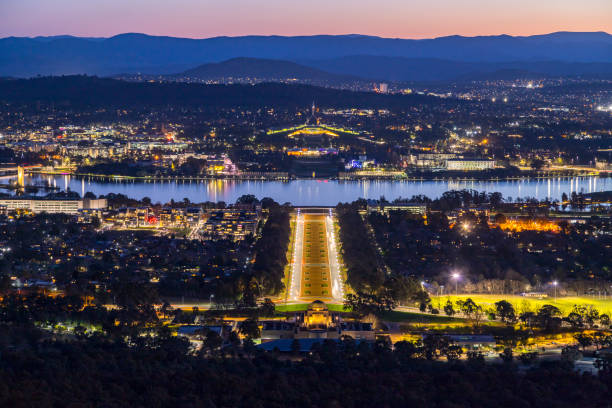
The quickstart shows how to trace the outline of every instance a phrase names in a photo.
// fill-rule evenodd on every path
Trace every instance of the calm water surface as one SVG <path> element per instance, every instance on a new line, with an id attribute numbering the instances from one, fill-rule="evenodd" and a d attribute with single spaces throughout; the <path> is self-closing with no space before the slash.
<path id="1" fill-rule="evenodd" d="M 112 181 L 93 178 L 79 178 L 68 176 L 33 176 L 26 180 L 28 184 L 49 185 L 78 192 L 82 195 L 86 192 L 92 192 L 97 195 L 112 193 L 121 193 L 136 199 L 148 197 L 154 202 L 166 203 L 173 199 L 177 201 L 187 198 L 192 202 L 215 201 L 233 202 L 239 197 L 245 194 L 252 194 L 259 198 L 270 197 L 279 203 L 290 202 L 296 205 L 314 205 L 331 206 L 341 202 L 350 202 L 360 198 L 368 198 L 377 199 L 383 196 L 389 201 L 400 197 L 408 198 L 420 194 L 433 198 L 439 197 L 445 192 L 451 190 L 471 189 L 489 192 L 501 192 L 505 198 L 529 197 L 559 199 L 564 192 L 569 195 L 573 191 L 585 193 L 612 190 L 612 178 L 600 178 L 595 176 L 563 178 L 502 181 L 350 181 L 326 180 L 258 181 L 246 181 L 224 180 L 145 182 L 116 180 Z"/>

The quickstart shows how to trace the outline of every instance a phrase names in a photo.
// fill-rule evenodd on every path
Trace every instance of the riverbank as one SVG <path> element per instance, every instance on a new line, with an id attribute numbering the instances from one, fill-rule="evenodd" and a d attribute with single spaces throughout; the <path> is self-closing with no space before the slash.
<path id="1" fill-rule="evenodd" d="M 267 181 L 319 180 L 352 181 L 384 180 L 389 181 L 456 181 L 460 182 L 481 181 L 495 182 L 501 181 L 545 180 L 552 179 L 578 177 L 589 177 L 608 178 L 612 177 L 610 173 L 597 174 L 561 173 L 531 173 L 518 176 L 514 175 L 504 176 L 489 176 L 475 172 L 450 173 L 445 175 L 439 173 L 416 176 L 404 173 L 400 177 L 399 172 L 366 175 L 342 173 L 338 176 L 324 178 L 316 177 L 301 177 L 283 172 L 256 172 L 231 175 L 226 174 L 220 175 L 192 176 L 138 176 L 69 172 L 53 172 L 33 171 L 28 174 L 47 176 L 65 176 L 93 178 L 105 180 L 162 181 L 205 181 L 218 180 L 239 181 L 244 180 Z"/>
<path id="2" fill-rule="evenodd" d="M 564 192 L 569 197 L 573 191 L 586 193 L 612 190 L 612 178 L 584 177 L 562 178 L 532 178 L 505 180 L 443 179 L 355 180 L 305 179 L 279 180 L 249 180 L 214 178 L 183 178 L 179 179 L 165 178 L 135 178 L 82 175 L 78 176 L 30 174 L 26 175 L 25 183 L 29 185 L 46 185 L 77 192 L 83 196 L 87 191 L 97 195 L 122 194 L 135 199 L 149 198 L 154 202 L 166 203 L 172 200 L 177 201 L 187 198 L 192 202 L 234 202 L 242 195 L 253 195 L 260 199 L 267 197 L 281 203 L 290 202 L 297 206 L 334 206 L 341 202 L 351 202 L 361 198 L 370 199 L 379 199 L 383 196 L 389 201 L 400 198 L 404 199 L 420 195 L 433 199 L 441 197 L 445 192 L 453 190 L 475 190 L 488 193 L 499 192 L 505 198 L 530 198 L 560 200 Z"/>

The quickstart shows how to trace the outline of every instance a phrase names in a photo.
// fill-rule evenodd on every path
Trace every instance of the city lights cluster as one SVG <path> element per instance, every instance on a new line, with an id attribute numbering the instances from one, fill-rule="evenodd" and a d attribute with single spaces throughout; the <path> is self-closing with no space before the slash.
<path id="1" fill-rule="evenodd" d="M 497 225 L 503 230 L 515 232 L 528 231 L 553 232 L 558 233 L 561 229 L 558 224 L 550 221 L 542 220 L 508 220 L 504 222 Z"/>

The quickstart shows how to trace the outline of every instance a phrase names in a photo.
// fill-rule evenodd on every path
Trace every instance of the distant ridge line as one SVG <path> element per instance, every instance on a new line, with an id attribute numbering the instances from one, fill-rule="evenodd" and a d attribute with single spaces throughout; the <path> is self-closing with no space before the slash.
<path id="1" fill-rule="evenodd" d="M 137 73 L 163 75 L 179 73 L 207 63 L 217 63 L 238 57 L 288 61 L 338 75 L 365 76 L 352 72 L 329 69 L 306 62 L 338 59 L 358 55 L 377 57 L 406 58 L 415 60 L 434 59 L 464 63 L 494 63 L 552 61 L 567 63 L 612 63 L 612 35 L 604 32 L 558 32 L 541 35 L 515 37 L 506 35 L 466 37 L 462 36 L 449 36 L 430 39 L 396 39 L 354 34 L 343 35 L 214 37 L 205 39 L 178 38 L 167 36 L 153 36 L 137 33 L 126 33 L 107 38 L 86 38 L 71 36 L 38 37 L 34 38 L 12 37 L 0 39 L 0 76 L 29 77 L 40 75 L 59 75 L 82 74 L 108 76 L 124 73 Z M 388 80 L 393 78 L 377 74 L 366 76 Z M 536 71 L 527 66 L 519 69 Z"/>
<path id="2" fill-rule="evenodd" d="M 409 37 L 388 37 L 366 34 L 360 34 L 356 33 L 348 34 L 319 34 L 292 36 L 288 35 L 271 34 L 267 35 L 259 34 L 242 35 L 236 36 L 225 35 L 206 37 L 185 37 L 151 34 L 136 32 L 130 32 L 120 33 L 108 36 L 94 37 L 81 36 L 68 34 L 63 34 L 44 36 L 40 35 L 36 36 L 12 36 L 0 37 L 0 40 L 9 38 L 30 39 L 63 39 L 68 38 L 98 40 L 110 39 L 125 36 L 138 36 L 156 38 L 167 38 L 191 40 L 227 39 L 246 38 L 299 38 L 322 37 L 372 38 L 395 40 L 412 40 L 414 41 L 453 38 L 470 39 L 477 38 L 529 38 L 560 35 L 581 35 L 600 34 L 612 36 L 612 34 L 602 30 L 594 31 L 570 31 L 563 30 L 548 33 L 524 35 L 499 34 L 479 35 L 470 36 L 459 34 L 454 34 L 442 36 L 417 38 Z"/>

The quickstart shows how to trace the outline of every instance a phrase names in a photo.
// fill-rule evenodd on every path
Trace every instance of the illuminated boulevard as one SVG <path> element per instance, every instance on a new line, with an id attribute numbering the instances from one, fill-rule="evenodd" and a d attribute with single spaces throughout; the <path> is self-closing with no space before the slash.
<path id="1" fill-rule="evenodd" d="M 334 217 L 332 209 L 326 208 L 307 209 L 297 208 L 296 213 L 294 232 L 293 256 L 291 262 L 289 283 L 288 300 L 293 302 L 302 301 L 311 301 L 315 299 L 341 303 L 344 298 L 344 286 L 342 277 L 339 257 L 334 230 Z"/>

